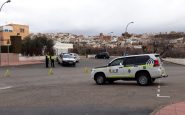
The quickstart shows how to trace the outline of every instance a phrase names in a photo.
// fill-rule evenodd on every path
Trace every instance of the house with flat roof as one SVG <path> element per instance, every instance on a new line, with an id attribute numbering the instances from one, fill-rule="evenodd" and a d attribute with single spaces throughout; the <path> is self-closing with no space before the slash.
<path id="1" fill-rule="evenodd" d="M 27 25 L 13 24 L 7 24 L 9 25 L 0 26 L 0 41 L 1 45 L 7 45 L 10 40 L 10 37 L 13 36 L 21 36 L 22 40 L 23 39 L 30 34 L 29 31 L 29 26 Z"/>

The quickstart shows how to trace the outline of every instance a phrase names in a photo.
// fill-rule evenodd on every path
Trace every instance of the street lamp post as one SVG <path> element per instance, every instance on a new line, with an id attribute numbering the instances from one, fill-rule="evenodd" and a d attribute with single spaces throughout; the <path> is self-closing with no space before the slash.
<path id="1" fill-rule="evenodd" d="M 126 27 L 125 30 L 125 34 L 127 31 L 127 29 L 130 24 L 135 23 L 133 22 L 129 22 Z"/>
<path id="2" fill-rule="evenodd" d="M 1 60 L 2 62 L 1 57 L 1 47 L 2 41 L 2 37 L 0 37 L 0 67 L 1 65 Z M 0 8 L 0 14 L 1 12 L 1 11 L 4 5 L 7 3 L 11 2 L 12 1 L 8 0 L 2 4 Z"/>
<path id="3" fill-rule="evenodd" d="M 110 35 L 111 39 L 112 42 L 112 36 L 113 32 L 111 32 L 107 34 Z M 107 45 L 105 43 L 106 52 L 108 52 L 107 47 Z"/>
<path id="4" fill-rule="evenodd" d="M 127 29 L 130 24 L 134 23 L 135 22 L 130 22 L 126 25 L 125 32 L 125 36 L 127 36 Z M 124 57 L 126 54 L 126 48 L 125 48 Z M 123 46 L 125 47 L 125 45 Z M 125 41 L 125 43 L 126 43 L 126 42 Z"/>

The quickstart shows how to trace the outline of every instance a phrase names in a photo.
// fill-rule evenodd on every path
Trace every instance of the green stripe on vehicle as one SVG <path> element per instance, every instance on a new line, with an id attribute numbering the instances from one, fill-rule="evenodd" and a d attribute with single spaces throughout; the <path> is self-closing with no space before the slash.
<path id="1" fill-rule="evenodd" d="M 134 78 L 136 76 L 134 75 L 129 75 L 125 76 L 110 76 L 106 78 L 123 78 L 127 77 Z"/>

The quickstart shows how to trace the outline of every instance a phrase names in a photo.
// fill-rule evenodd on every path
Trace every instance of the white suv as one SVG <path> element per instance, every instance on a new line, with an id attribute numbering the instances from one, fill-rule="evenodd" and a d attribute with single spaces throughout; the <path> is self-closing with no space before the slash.
<path id="1" fill-rule="evenodd" d="M 93 68 L 91 74 L 91 78 L 94 79 L 97 84 L 100 85 L 104 84 L 106 81 L 110 83 L 112 83 L 117 80 L 135 80 L 140 85 L 148 85 L 152 83 L 158 78 L 166 77 L 168 76 L 165 71 L 165 70 L 162 65 L 163 65 L 160 58 L 158 54 L 143 54 L 139 55 L 133 55 L 120 57 L 113 60 L 107 65 L 105 66 Z"/>

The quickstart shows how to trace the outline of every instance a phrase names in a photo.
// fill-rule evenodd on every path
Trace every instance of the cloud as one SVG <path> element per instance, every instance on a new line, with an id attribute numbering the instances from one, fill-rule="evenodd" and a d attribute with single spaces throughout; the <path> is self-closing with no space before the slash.
<path id="1" fill-rule="evenodd" d="M 171 30 L 183 31 L 185 24 L 184 19 L 185 21 L 185 6 L 184 8 L 185 0 L 123 0 L 54 0 L 50 1 L 46 0 L 12 0 L 12 2 L 3 7 L 3 10 L 0 15 L 1 19 L 0 25 L 7 23 L 19 23 L 26 24 L 30 25 L 30 30 L 33 32 L 72 32 L 82 34 L 95 34 L 101 32 L 108 33 L 114 31 L 114 33 L 120 34 L 125 31 L 125 27 L 131 20 L 135 23 L 129 26 L 128 31 L 132 33 L 158 32 L 163 31 L 173 31 Z"/>

